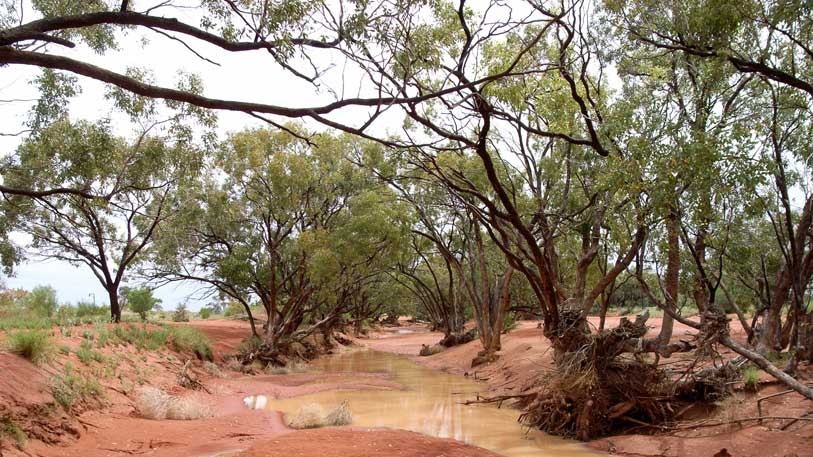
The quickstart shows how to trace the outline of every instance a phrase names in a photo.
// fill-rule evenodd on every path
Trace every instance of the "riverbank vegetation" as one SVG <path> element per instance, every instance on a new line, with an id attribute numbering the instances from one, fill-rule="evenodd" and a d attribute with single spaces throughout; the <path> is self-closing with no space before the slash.
<path id="1" fill-rule="evenodd" d="M 521 396 L 522 422 L 550 433 L 588 439 L 632 426 L 671 423 L 685 404 L 722 399 L 746 366 L 758 367 L 809 400 L 813 391 L 803 376 L 813 359 L 813 195 L 810 169 L 813 24 L 808 4 L 789 1 L 694 1 L 672 4 L 647 0 L 486 2 L 381 0 L 365 2 L 204 2 L 188 17 L 170 1 L 137 11 L 129 2 L 32 2 L 28 16 L 12 2 L 1 3 L 0 67 L 41 69 L 32 81 L 39 89 L 18 148 L 2 161 L 2 262 L 10 272 L 24 251 L 8 235 L 15 231 L 29 235 L 28 253 L 88 268 L 107 292 L 109 320 L 119 324 L 127 304 L 145 320 L 156 303 L 143 288 L 121 294 L 124 284 L 194 283 L 204 288 L 221 312 L 245 314 L 251 328 L 243 362 L 285 366 L 294 357 L 311 357 L 344 332 L 360 336 L 371 323 L 409 315 L 442 332 L 442 349 L 478 339 L 482 347 L 471 365 L 490 364 L 500 359 L 501 336 L 519 316 L 537 318 L 552 349 L 555 368 L 530 395 Z M 58 52 L 64 46 L 98 52 L 104 65 L 126 31 L 154 30 L 186 45 L 192 59 L 204 57 L 187 43 L 213 45 L 228 54 L 261 49 L 271 65 L 328 97 L 321 106 L 294 107 L 207 97 L 206 79 L 182 72 L 171 88 L 146 67 L 119 73 Z M 44 288 L 0 308 L 9 326 L 42 328 L 61 319 L 97 315 L 95 309 L 60 307 Z M 118 326 L 109 335 L 148 346 L 170 343 L 208 360 L 206 344 L 178 327 Z M 135 130 L 122 133 L 109 119 L 73 119 L 69 106 L 81 94 L 80 77 L 104 83 L 111 112 L 129 119 Z M 263 124 L 223 134 L 217 130 L 217 110 L 241 112 Z M 670 370 L 661 361 L 687 353 L 696 361 L 683 371 Z M 640 314 L 607 327 L 608 313 L 640 309 Z M 648 335 L 647 319 L 656 312 L 664 317 L 657 335 Z M 673 335 L 675 321 L 692 328 L 691 335 Z M 172 320 L 188 321 L 187 309 L 179 305 Z M 743 339 L 731 337 L 731 320 L 746 333 Z M 345 75 L 358 75 L 358 88 L 347 88 Z M 27 343 L 31 359 L 43 351 Z M 24 311 L 40 320 L 19 319 Z M 723 347 L 737 356 L 720 356 Z"/>

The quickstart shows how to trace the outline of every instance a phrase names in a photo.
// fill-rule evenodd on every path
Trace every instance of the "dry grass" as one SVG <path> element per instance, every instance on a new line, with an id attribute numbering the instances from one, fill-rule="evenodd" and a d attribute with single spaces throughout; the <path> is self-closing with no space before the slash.
<path id="1" fill-rule="evenodd" d="M 286 414 L 285 417 L 286 425 L 291 428 L 296 429 L 305 429 L 318 428 L 325 425 L 324 419 L 325 415 L 323 408 L 319 404 L 311 403 L 302 405 L 298 410 L 291 414 Z"/>
<path id="2" fill-rule="evenodd" d="M 327 415 L 321 405 L 313 403 L 305 404 L 292 414 L 285 414 L 285 420 L 287 426 L 294 429 L 308 429 L 329 426 L 343 426 L 352 424 L 352 415 L 349 408 L 349 403 L 345 400 Z"/>
<path id="3" fill-rule="evenodd" d="M 229 358 L 226 362 L 224 368 L 229 369 L 227 370 L 238 372 L 244 372 L 244 367 L 240 360 L 236 358 Z"/>
<path id="4" fill-rule="evenodd" d="M 730 424 L 723 426 L 729 432 L 739 429 L 742 425 L 734 423 L 736 420 L 741 419 L 749 415 L 746 410 L 747 402 L 747 396 L 737 393 L 735 393 L 716 402 L 717 409 L 715 412 L 715 418 L 721 422 L 731 422 Z"/>
<path id="5" fill-rule="evenodd" d="M 447 348 L 440 344 L 436 344 L 431 346 L 427 345 L 423 345 L 422 349 L 420 351 L 419 356 L 430 356 L 442 352 Z"/>
<path id="6" fill-rule="evenodd" d="M 349 402 L 345 399 L 339 406 L 328 414 L 325 418 L 325 424 L 331 426 L 343 426 L 352 424 L 352 414 L 349 408 Z"/>
<path id="7" fill-rule="evenodd" d="M 147 386 L 139 390 L 136 400 L 136 406 L 141 416 L 149 419 L 160 420 L 166 419 L 175 420 L 192 420 L 210 417 L 212 413 L 210 406 L 193 397 L 179 397 L 171 395 L 158 388 Z"/>
<path id="8" fill-rule="evenodd" d="M 267 365 L 264 371 L 267 374 L 281 375 L 295 373 L 302 373 L 307 371 L 307 364 L 296 361 L 292 361 L 287 364 L 288 365 L 280 366 Z"/>
<path id="9" fill-rule="evenodd" d="M 222 378 L 223 374 L 218 365 L 212 362 L 206 361 L 202 364 L 202 368 L 206 373 L 217 378 Z"/>

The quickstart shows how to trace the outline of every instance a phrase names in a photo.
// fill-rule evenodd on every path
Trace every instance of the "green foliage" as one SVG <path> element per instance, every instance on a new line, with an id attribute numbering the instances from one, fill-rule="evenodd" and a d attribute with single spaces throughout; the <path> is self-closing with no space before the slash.
<path id="1" fill-rule="evenodd" d="M 8 439 L 14 442 L 17 447 L 21 449 L 25 447 L 28 441 L 28 437 L 24 430 L 10 417 L 5 417 L 0 420 L 0 443 Z"/>
<path id="2" fill-rule="evenodd" d="M 81 374 L 75 373 L 72 365 L 66 364 L 64 368 L 64 374 L 58 374 L 53 376 L 50 381 L 50 388 L 55 401 L 65 409 L 70 411 L 79 401 L 89 401 L 98 400 L 104 393 L 101 386 L 97 380 L 90 378 L 83 377 Z"/>
<path id="3" fill-rule="evenodd" d="M 162 301 L 152 296 L 152 289 L 145 287 L 140 287 L 138 288 L 130 289 L 127 294 L 127 301 L 131 310 L 139 315 L 142 321 L 146 321 L 149 312 L 155 309 L 158 304 Z"/>
<path id="4" fill-rule="evenodd" d="M 169 334 L 169 343 L 173 349 L 179 352 L 193 352 L 199 359 L 209 361 L 213 360 L 213 355 L 211 343 L 207 336 L 197 329 L 189 326 L 171 326 Z"/>
<path id="5" fill-rule="evenodd" d="M 10 333 L 6 343 L 10 352 L 17 354 L 35 363 L 40 363 L 46 360 L 53 353 L 54 345 L 49 331 L 31 329 L 33 330 L 20 330 Z"/>
<path id="6" fill-rule="evenodd" d="M 753 365 L 748 365 L 743 369 L 742 374 L 742 381 L 745 389 L 752 392 L 756 392 L 758 388 L 760 372 L 759 368 Z"/>
<path id="7" fill-rule="evenodd" d="M 245 312 L 245 309 L 241 303 L 237 301 L 233 300 L 229 301 L 224 312 L 224 317 L 230 317 L 246 313 Z"/>
<path id="8" fill-rule="evenodd" d="M 131 344 L 138 348 L 152 351 L 160 349 L 166 345 L 170 331 L 166 326 L 158 326 L 152 327 L 145 325 L 122 324 L 113 327 L 113 332 L 112 337 L 116 340 L 127 344 Z"/>
<path id="9" fill-rule="evenodd" d="M 205 320 L 209 318 L 212 314 L 212 309 L 207 307 L 202 307 L 204 308 L 201 308 L 198 314 L 199 314 L 200 318 Z"/>
<path id="10" fill-rule="evenodd" d="M 92 349 L 92 346 L 89 340 L 83 340 L 80 344 L 79 349 L 75 352 L 80 361 L 86 365 L 90 365 L 93 361 L 101 363 L 105 360 L 104 356 L 99 352 Z"/>
<path id="11" fill-rule="evenodd" d="M 517 328 L 519 324 L 519 320 L 517 314 L 513 312 L 507 312 L 503 314 L 502 333 L 506 333 Z"/>
<path id="12" fill-rule="evenodd" d="M 34 315 L 41 317 L 53 317 L 58 307 L 58 303 L 56 291 L 52 286 L 37 286 L 27 294 L 23 300 L 23 306 Z"/>
<path id="13" fill-rule="evenodd" d="M 179 303 L 174 311 L 172 315 L 172 322 L 189 322 L 189 313 L 187 310 L 187 305 L 184 303 Z"/>
<path id="14" fill-rule="evenodd" d="M 98 317 L 100 316 L 105 317 L 109 315 L 109 310 L 105 306 L 101 305 L 95 305 L 90 302 L 81 301 L 76 304 L 75 311 L 75 316 L 80 319 L 88 317 Z"/>

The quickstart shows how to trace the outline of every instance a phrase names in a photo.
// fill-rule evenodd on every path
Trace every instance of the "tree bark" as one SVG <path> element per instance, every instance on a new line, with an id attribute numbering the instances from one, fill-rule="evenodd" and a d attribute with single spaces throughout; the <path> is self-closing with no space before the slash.
<path id="1" fill-rule="evenodd" d="M 676 310 L 679 288 L 680 256 L 679 233 L 679 219 L 674 207 L 666 219 L 667 241 L 667 263 L 665 277 L 665 298 L 664 305 L 674 312 Z M 666 349 L 667 348 L 673 332 L 674 320 L 669 313 L 664 313 L 661 329 L 658 336 L 659 348 L 659 353 L 667 358 L 670 355 Z"/>
<path id="2" fill-rule="evenodd" d="M 122 311 L 120 306 L 118 294 L 118 287 L 114 286 L 110 286 L 107 290 L 109 298 L 110 303 L 111 317 L 111 321 L 118 324 L 121 320 L 121 315 Z"/>

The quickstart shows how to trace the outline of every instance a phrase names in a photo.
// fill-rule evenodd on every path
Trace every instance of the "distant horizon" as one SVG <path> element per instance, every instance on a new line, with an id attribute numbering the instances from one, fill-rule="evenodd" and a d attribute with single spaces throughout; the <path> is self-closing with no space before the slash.
<path id="1" fill-rule="evenodd" d="M 56 291 L 59 304 L 68 304 L 75 305 L 81 301 L 109 306 L 108 294 L 95 277 L 88 269 L 71 265 L 64 262 L 52 260 L 22 262 L 14 268 L 14 276 L 4 276 L 4 281 L 7 288 L 30 290 L 39 286 L 52 286 Z M 172 310 L 180 303 L 186 302 L 190 311 L 198 311 L 202 307 L 208 304 L 211 300 L 202 300 L 198 297 L 200 288 L 189 282 L 165 285 L 154 289 L 154 295 L 162 300 L 161 305 L 164 310 Z M 129 283 L 125 285 L 137 285 L 141 283 Z"/>

